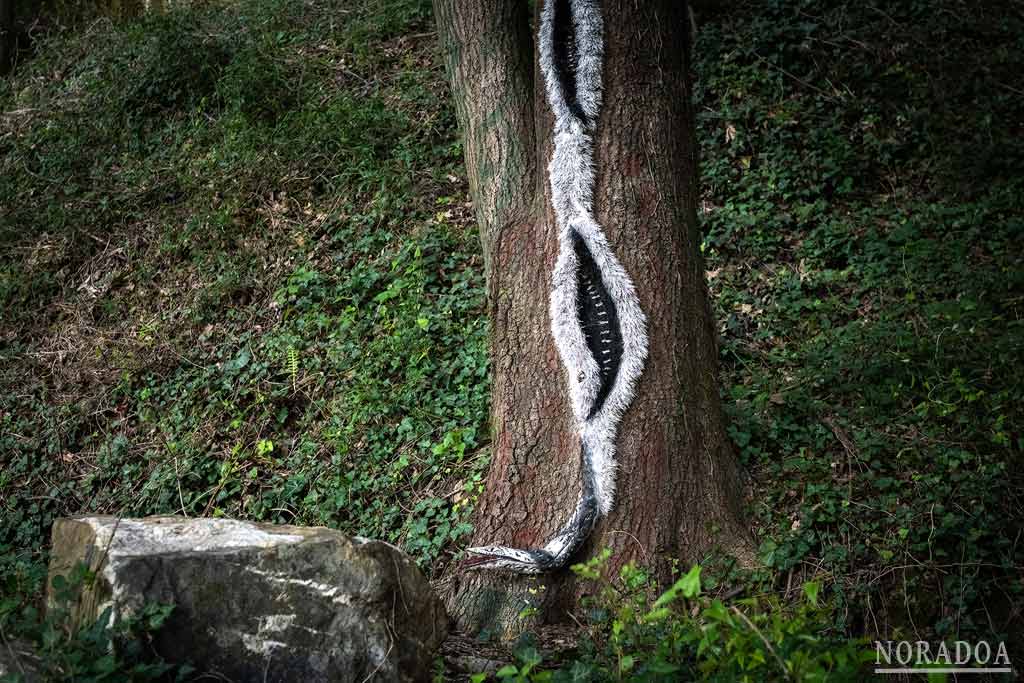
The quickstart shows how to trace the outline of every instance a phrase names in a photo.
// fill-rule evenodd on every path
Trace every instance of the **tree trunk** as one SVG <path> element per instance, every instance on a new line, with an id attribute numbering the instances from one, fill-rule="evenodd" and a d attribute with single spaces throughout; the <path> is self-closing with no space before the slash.
<path id="1" fill-rule="evenodd" d="M 615 509 L 601 521 L 575 562 L 606 546 L 613 550 L 609 573 L 634 560 L 667 581 L 673 561 L 693 562 L 715 545 L 744 556 L 749 552 L 749 534 L 741 519 L 741 489 L 735 457 L 725 432 L 716 379 L 717 353 L 696 223 L 696 148 L 686 49 L 689 27 L 686 5 L 673 0 L 604 0 L 604 101 L 595 133 L 595 217 L 635 285 L 648 322 L 649 354 L 636 394 L 620 426 L 617 441 L 619 472 Z M 558 243 L 546 169 L 552 153 L 552 117 L 528 36 L 525 1 L 435 0 L 435 11 L 465 145 L 466 162 L 487 265 L 492 342 L 492 459 L 484 493 L 476 508 L 473 544 L 541 548 L 574 510 L 580 488 L 579 448 L 562 365 L 552 339 L 548 303 Z M 538 621 L 564 621 L 585 589 L 568 569 L 536 577 L 454 569 L 446 576 L 448 610 L 464 630 L 507 638 Z"/>

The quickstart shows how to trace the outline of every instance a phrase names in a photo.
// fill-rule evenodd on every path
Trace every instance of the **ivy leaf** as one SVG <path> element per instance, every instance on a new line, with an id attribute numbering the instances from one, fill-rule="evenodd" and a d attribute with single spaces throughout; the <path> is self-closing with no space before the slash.
<path id="1" fill-rule="evenodd" d="M 685 598 L 692 598 L 698 595 L 701 589 L 700 577 L 701 567 L 695 564 L 688 573 L 679 580 Z"/>
<path id="2" fill-rule="evenodd" d="M 818 607 L 818 598 L 820 590 L 820 582 L 811 581 L 804 584 L 803 591 L 808 600 L 814 607 Z"/>
<path id="3" fill-rule="evenodd" d="M 699 565 L 694 565 L 688 573 L 677 581 L 655 601 L 652 607 L 652 614 L 659 609 L 671 603 L 678 597 L 680 593 L 687 598 L 692 598 L 698 595 L 701 589 L 700 578 L 701 569 Z"/>

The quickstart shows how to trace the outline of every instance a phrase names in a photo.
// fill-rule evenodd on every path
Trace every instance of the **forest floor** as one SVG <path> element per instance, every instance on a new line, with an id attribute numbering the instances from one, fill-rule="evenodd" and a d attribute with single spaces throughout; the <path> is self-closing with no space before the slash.
<path id="1" fill-rule="evenodd" d="M 35 54 L 0 84 L 0 630 L 13 631 L 41 594 L 50 524 L 59 516 L 81 513 L 218 515 L 330 527 L 392 541 L 437 577 L 465 543 L 488 462 L 488 358 L 482 268 L 457 134 L 427 0 L 256 0 L 121 21 L 98 19 L 40 37 Z M 1002 639 L 1023 659 L 1022 432 L 1024 333 L 1024 12 L 1015 3 L 827 3 L 750 0 L 698 15 L 694 67 L 707 275 L 720 334 L 722 394 L 748 479 L 747 501 L 763 567 L 741 572 L 717 557 L 704 558 L 704 592 L 721 597 L 727 585 L 782 611 L 814 594 L 815 621 L 831 638 Z M 579 657 L 602 661 L 600 636 Z M 629 667 L 642 666 L 645 651 L 638 645 Z"/>

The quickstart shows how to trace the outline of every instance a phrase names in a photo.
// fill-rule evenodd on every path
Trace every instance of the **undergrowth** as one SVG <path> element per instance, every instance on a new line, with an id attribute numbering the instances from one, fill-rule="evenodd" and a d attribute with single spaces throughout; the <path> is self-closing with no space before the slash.
<path id="1" fill-rule="evenodd" d="M 150 646 L 150 636 L 159 630 L 173 610 L 171 605 L 149 604 L 130 615 L 122 615 L 111 625 L 112 607 L 106 607 L 91 624 L 78 623 L 75 609 L 82 591 L 90 589 L 97 576 L 80 562 L 67 576 L 56 576 L 53 581 L 50 604 L 42 615 L 33 604 L 21 605 L 15 596 L 0 599 L 0 646 L 9 669 L 0 679 L 4 683 L 27 683 L 41 680 L 74 683 L 99 683 L 103 681 L 123 681 L 132 683 L 186 681 L 194 671 L 189 665 L 172 666 L 153 656 Z M 9 556 L 0 555 L 0 569 L 5 580 L 20 573 L 38 571 L 38 567 L 14 563 Z M 19 669 L 6 654 L 19 649 L 24 654 Z"/>
<path id="2" fill-rule="evenodd" d="M 860 6 L 765 2 L 724 13 L 703 25 L 696 48 L 698 109 L 705 193 L 702 209 L 709 282 L 721 327 L 724 396 L 734 440 L 753 479 L 751 498 L 765 571 L 754 577 L 760 588 L 790 594 L 806 580 L 824 581 L 836 610 L 836 625 L 848 631 L 934 641 L 968 638 L 1021 642 L 1021 455 L 1024 270 L 1020 267 L 1024 234 L 1020 78 L 1015 56 L 1024 52 L 1024 15 L 994 2 L 973 7 L 910 2 Z"/>
<path id="3" fill-rule="evenodd" d="M 430 572 L 439 572 L 464 538 L 487 463 L 487 337 L 482 270 L 454 124 L 426 1 L 256 0 L 238 5 L 208 5 L 130 20 L 102 19 L 51 32 L 0 89 L 0 564 L 6 613 L 18 613 L 41 592 L 49 527 L 57 516 L 79 513 L 225 515 L 283 523 L 320 524 L 396 542 Z M 611 678 L 662 660 L 696 676 L 692 651 L 714 626 L 753 649 L 758 629 L 785 653 L 798 634 L 776 621 L 783 616 L 826 634 L 809 657 L 845 652 L 844 635 L 1021 641 L 1021 385 L 1023 200 L 1020 59 L 1024 52 L 1024 21 L 1014 5 L 904 2 L 849 4 L 753 0 L 698 14 L 694 64 L 707 275 L 720 327 L 723 395 L 734 439 L 750 477 L 749 501 L 764 568 L 744 573 L 704 557 L 705 597 L 688 595 L 687 611 L 664 621 L 647 619 L 653 595 L 640 568 L 620 579 L 643 595 L 597 617 L 578 665 Z M 733 649 L 704 664 L 733 676 Z M 738 600 L 713 602 L 724 585 L 744 587 Z"/>
<path id="4" fill-rule="evenodd" d="M 831 609 L 819 601 L 821 585 L 813 581 L 803 585 L 798 599 L 785 602 L 776 597 L 749 597 L 726 603 L 710 594 L 702 583 L 702 566 L 696 565 L 662 593 L 643 569 L 627 563 L 612 581 L 602 569 L 611 552 L 607 550 L 587 562 L 573 567 L 573 571 L 588 583 L 590 596 L 582 603 L 587 619 L 582 643 L 572 661 L 553 666 L 547 663 L 531 637 L 521 638 L 514 649 L 515 661 L 494 673 L 497 679 L 511 683 L 539 683 L 571 681 L 718 681 L 724 683 L 766 683 L 770 681 L 840 682 L 864 680 L 865 666 L 875 655 L 863 640 L 847 639 L 833 631 Z M 487 679 L 484 673 L 470 678 L 476 683 Z"/>
<path id="5" fill-rule="evenodd" d="M 0 295 L 4 303 L 1 489 L 4 509 L 0 542 L 36 552 L 55 516 L 88 510 L 135 515 L 158 511 L 326 525 L 399 542 L 425 565 L 468 530 L 466 519 L 487 459 L 483 444 L 488 389 L 481 275 L 459 171 L 460 156 L 429 36 L 408 39 L 429 17 L 424 3 L 303 5 L 279 0 L 262 0 L 245 6 L 170 12 L 126 23 L 98 22 L 79 32 L 60 33 L 10 84 L 4 98 L 8 133 L 2 143 Z"/>

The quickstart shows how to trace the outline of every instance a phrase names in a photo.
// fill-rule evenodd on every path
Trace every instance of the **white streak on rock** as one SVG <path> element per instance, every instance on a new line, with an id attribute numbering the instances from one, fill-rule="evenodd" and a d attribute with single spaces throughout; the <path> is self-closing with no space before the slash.
<path id="1" fill-rule="evenodd" d="M 293 623 L 297 616 L 296 614 L 274 614 L 265 616 L 260 618 L 259 633 L 270 632 L 281 632 L 293 626 Z"/>
<path id="2" fill-rule="evenodd" d="M 286 644 L 282 642 L 264 638 L 258 635 L 239 633 L 241 640 L 246 649 L 264 658 L 269 657 L 276 648 L 286 647 Z"/>
<path id="3" fill-rule="evenodd" d="M 340 587 L 308 579 L 300 579 L 277 573 L 263 571 L 252 567 L 246 567 L 245 571 L 265 578 L 271 581 L 302 586 L 310 589 L 322 596 L 331 600 L 336 604 L 345 605 L 351 604 L 351 596 L 340 592 Z"/>

